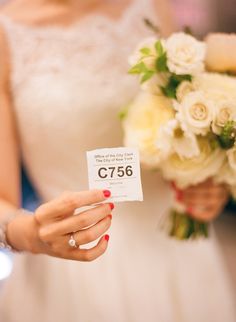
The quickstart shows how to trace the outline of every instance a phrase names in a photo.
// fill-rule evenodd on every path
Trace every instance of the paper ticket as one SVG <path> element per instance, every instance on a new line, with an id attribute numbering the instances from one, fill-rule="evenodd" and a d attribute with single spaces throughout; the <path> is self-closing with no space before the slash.
<path id="1" fill-rule="evenodd" d="M 87 152 L 88 175 L 89 181 L 89 189 L 107 189 L 111 191 L 111 197 L 109 201 L 117 202 L 132 201 L 143 201 L 143 196 L 140 171 L 140 162 L 138 149 L 121 147 L 119 148 L 112 148 L 100 149 Z"/>

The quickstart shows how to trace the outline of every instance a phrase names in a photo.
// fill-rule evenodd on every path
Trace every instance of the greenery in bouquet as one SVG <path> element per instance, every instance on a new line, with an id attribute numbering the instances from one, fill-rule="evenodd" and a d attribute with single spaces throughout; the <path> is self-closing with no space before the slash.
<path id="1" fill-rule="evenodd" d="M 122 116 L 125 135 L 124 139 L 125 145 L 138 147 L 142 164 L 152 169 L 159 169 L 166 179 L 174 182 L 179 189 L 183 189 L 189 186 L 199 184 L 210 178 L 217 182 L 227 184 L 231 190 L 233 195 L 236 195 L 236 81 L 235 77 L 207 71 L 205 62 L 206 52 L 206 44 L 183 32 L 173 34 L 167 39 L 153 37 L 143 40 L 129 60 L 131 67 L 129 73 L 139 77 L 141 87 L 140 92 Z M 170 235 L 179 239 L 195 238 L 208 236 L 208 225 L 193 219 L 185 210 L 180 211 L 179 205 L 173 207 L 169 219 L 171 219 Z"/>

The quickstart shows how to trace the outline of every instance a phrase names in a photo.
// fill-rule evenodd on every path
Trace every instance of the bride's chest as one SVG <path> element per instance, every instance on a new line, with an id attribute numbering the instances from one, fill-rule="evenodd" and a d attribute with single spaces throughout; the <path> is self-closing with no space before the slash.
<path id="1" fill-rule="evenodd" d="M 133 48 L 134 44 L 128 41 L 122 41 L 117 35 L 107 36 L 98 40 L 89 38 L 62 39 L 56 39 L 46 42 L 39 37 L 34 39 L 34 43 L 27 52 L 22 52 L 15 61 L 12 72 L 12 86 L 14 105 L 18 119 L 23 124 L 30 124 L 36 128 L 47 126 L 54 128 L 64 128 L 69 126 L 74 129 L 78 127 L 72 125 L 80 123 L 98 125 L 110 116 L 111 125 L 117 118 L 118 111 L 130 102 L 137 90 L 137 82 L 128 73 L 128 57 Z"/>
<path id="2" fill-rule="evenodd" d="M 70 29 L 51 28 L 35 29 L 20 27 L 5 21 L 8 31 L 12 62 L 11 81 L 12 95 L 17 116 L 21 124 L 32 124 L 32 128 L 40 128 L 45 125 L 56 126 L 60 128 L 70 125 L 79 120 L 85 123 L 93 121 L 95 125 L 104 120 L 104 116 L 114 119 L 121 108 L 129 103 L 134 96 L 138 88 L 136 80 L 128 74 L 128 58 L 140 40 L 150 35 L 150 32 L 143 23 L 143 13 L 140 5 L 131 8 L 124 16 L 120 24 L 115 24 L 103 17 L 92 17 Z"/>
<path id="3" fill-rule="evenodd" d="M 13 94 L 16 96 L 31 96 L 41 98 L 42 96 L 52 103 L 56 101 L 70 100 L 83 102 L 86 97 L 86 102 L 92 101 L 96 96 L 96 101 L 109 99 L 110 95 L 113 97 L 115 92 L 117 97 L 121 93 L 125 94 L 124 91 L 129 92 L 129 87 L 134 83 L 128 72 L 129 67 L 127 62 L 130 52 L 126 47 L 120 48 L 115 44 L 110 43 L 103 46 L 101 45 L 88 47 L 80 46 L 77 47 L 73 46 L 68 47 L 68 51 L 65 50 L 66 45 L 61 42 L 60 46 L 56 46 L 42 52 L 33 51 L 25 60 L 20 60 L 15 64 L 13 72 Z"/>

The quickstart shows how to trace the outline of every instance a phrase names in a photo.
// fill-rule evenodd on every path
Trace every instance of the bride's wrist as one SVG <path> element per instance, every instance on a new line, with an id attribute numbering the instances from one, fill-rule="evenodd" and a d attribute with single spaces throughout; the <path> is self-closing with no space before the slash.
<path id="1" fill-rule="evenodd" d="M 8 243 L 14 250 L 19 251 L 24 251 L 34 253 L 40 253 L 40 243 L 38 237 L 38 233 L 37 224 L 35 220 L 33 215 L 29 215 L 24 212 L 19 211 L 19 214 L 16 215 L 13 220 L 8 223 L 6 231 L 6 239 Z"/>

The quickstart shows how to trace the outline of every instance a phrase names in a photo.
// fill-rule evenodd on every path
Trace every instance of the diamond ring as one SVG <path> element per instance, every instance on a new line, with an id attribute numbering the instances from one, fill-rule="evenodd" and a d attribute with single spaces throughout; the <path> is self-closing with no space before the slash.
<path id="1" fill-rule="evenodd" d="M 69 241 L 68 242 L 69 246 L 73 248 L 78 248 L 78 246 L 74 237 L 74 235 L 73 233 L 70 237 Z"/>

